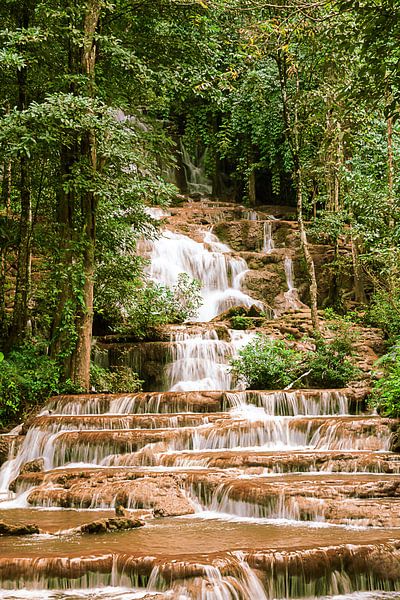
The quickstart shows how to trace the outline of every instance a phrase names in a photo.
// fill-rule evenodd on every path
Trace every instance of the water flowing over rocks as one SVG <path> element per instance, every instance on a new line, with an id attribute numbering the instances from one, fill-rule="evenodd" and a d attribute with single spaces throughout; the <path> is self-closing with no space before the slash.
<path id="1" fill-rule="evenodd" d="M 258 207 L 254 212 L 234 204 L 205 201 L 187 203 L 153 215 L 163 217 L 164 233 L 157 241 L 142 244 L 142 252 L 150 259 L 149 273 L 156 281 L 173 285 L 182 271 L 201 280 L 204 303 L 197 320 L 183 325 L 169 325 L 152 332 L 150 339 L 140 342 L 128 336 L 107 336 L 96 340 L 96 359 L 107 365 L 125 365 L 139 371 L 146 391 L 132 394 L 87 394 L 52 397 L 37 415 L 31 417 L 18 432 L 0 436 L 0 534 L 12 536 L 13 544 L 0 545 L 0 594 L 18 592 L 18 598 L 100 598 L 142 598 L 188 600 L 246 600 L 320 598 L 371 592 L 373 600 L 400 597 L 400 482 L 399 421 L 370 414 L 366 405 L 370 367 L 383 346 L 378 330 L 359 330 L 356 359 L 365 376 L 349 389 L 241 390 L 229 370 L 229 361 L 258 331 L 280 340 L 289 335 L 290 343 L 307 349 L 311 321 L 296 224 L 288 207 Z M 332 247 L 312 244 L 320 285 L 320 303 L 329 297 L 331 283 L 322 266 L 335 258 Z M 236 312 L 246 318 L 247 330 L 234 330 L 231 321 Z M 340 285 L 344 294 L 353 284 L 344 274 Z M 344 256 L 349 249 L 341 245 L 338 252 Z"/>

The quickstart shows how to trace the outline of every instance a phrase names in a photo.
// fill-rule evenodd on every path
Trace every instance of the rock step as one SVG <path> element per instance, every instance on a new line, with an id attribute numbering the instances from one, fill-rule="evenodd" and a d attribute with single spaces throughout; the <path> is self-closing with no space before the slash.
<path id="1" fill-rule="evenodd" d="M 237 468 L 249 474 L 260 474 L 264 472 L 277 473 L 323 471 L 328 475 L 329 473 L 344 472 L 355 473 L 360 472 L 400 474 L 400 455 L 392 452 L 344 451 L 278 451 L 246 450 L 236 449 L 234 450 L 174 452 L 165 453 L 160 459 L 160 464 L 169 467 L 184 467 L 195 466 L 209 468 L 228 469 Z"/>
<path id="2" fill-rule="evenodd" d="M 376 416 L 273 417 L 266 415 L 262 409 L 255 409 L 254 421 L 242 417 L 241 413 L 217 414 L 215 420 L 195 426 L 170 427 L 147 429 L 89 429 L 52 431 L 32 428 L 26 436 L 20 455 L 13 467 L 15 477 L 24 463 L 29 463 L 39 457 L 44 457 L 44 469 L 49 469 L 73 463 L 79 463 L 115 466 L 121 464 L 131 464 L 132 454 L 136 452 L 135 463 L 144 465 L 159 464 L 164 453 L 188 450 L 203 451 L 210 450 L 255 449 L 262 446 L 264 450 L 305 450 L 310 449 L 331 451 L 358 450 L 371 451 L 388 451 L 396 441 L 395 431 L 398 427 L 398 420 L 386 419 Z"/>
<path id="3" fill-rule="evenodd" d="M 188 427 L 195 427 L 215 422 L 221 419 L 231 419 L 229 413 L 175 413 L 163 414 L 149 413 L 147 414 L 130 414 L 72 415 L 45 415 L 36 417 L 24 423 L 22 432 L 26 434 L 29 428 L 34 427 L 45 431 L 54 432 L 58 432 L 62 430 L 99 430 L 103 429 L 107 430 L 134 429 L 158 429 Z"/>
<path id="4" fill-rule="evenodd" d="M 122 553 L 115 545 L 115 536 L 109 533 L 100 550 L 97 538 L 90 538 L 91 549 L 83 550 L 81 541 L 78 549 L 74 541 L 69 543 L 79 551 L 61 555 L 49 544 L 43 544 L 43 553 L 28 548 L 24 557 L 16 557 L 15 553 L 0 559 L 0 582 L 4 589 L 77 588 L 113 586 L 146 588 L 147 592 L 170 589 L 178 593 L 186 592 L 192 598 L 202 598 L 201 591 L 207 589 L 209 593 L 222 598 L 222 591 L 235 590 L 237 596 L 256 599 L 314 597 L 372 589 L 398 590 L 400 585 L 400 561 L 399 542 L 375 533 L 375 540 L 352 531 L 352 540 L 341 544 L 338 534 L 335 541 L 332 545 L 332 533 L 328 536 L 320 529 L 316 536 L 303 529 L 296 531 L 296 540 L 289 534 L 282 543 L 282 528 L 267 530 L 268 548 L 261 539 L 258 546 L 253 537 L 238 527 L 223 533 L 233 539 L 233 532 L 247 547 L 254 545 L 256 549 L 228 552 L 224 549 L 212 550 L 219 545 L 217 535 L 222 536 L 222 530 L 212 522 L 214 532 L 210 538 L 208 528 L 203 524 L 195 539 L 190 540 L 187 535 L 178 539 L 179 550 L 172 556 L 165 550 L 175 545 L 171 529 L 165 538 L 156 526 L 153 532 L 145 528 L 122 534 L 129 547 L 148 547 L 152 541 L 154 550 L 147 555 L 141 550 Z M 204 553 L 194 549 L 195 544 L 204 549 L 206 537 L 209 549 Z M 185 542 L 192 552 L 184 551 Z M 159 541 L 160 536 L 164 543 L 163 549 Z M 305 541 L 299 544 L 299 536 Z M 315 547 L 310 549 L 311 540 Z"/>
<path id="5" fill-rule="evenodd" d="M 268 519 L 287 519 L 297 521 L 324 521 L 336 524 L 347 524 L 352 523 L 365 526 L 400 527 L 400 513 L 398 513 L 398 503 L 400 496 L 400 477 L 393 477 L 357 475 L 308 475 L 247 478 L 240 479 L 227 475 L 222 478 L 216 473 L 208 476 L 193 473 L 188 476 L 186 483 L 193 481 L 191 491 L 203 509 L 243 518 Z"/>
<path id="6" fill-rule="evenodd" d="M 131 394 L 92 394 L 68 395 L 53 397 L 47 402 L 45 412 L 63 415 L 73 415 L 115 413 L 121 414 L 138 413 L 166 413 L 197 412 L 201 413 L 220 412 L 223 392 L 144 392 Z"/>
<path id="7" fill-rule="evenodd" d="M 272 414 L 292 415 L 298 414 L 300 410 L 320 414 L 321 409 L 328 413 L 337 413 L 341 406 L 345 406 L 347 412 L 357 413 L 365 400 L 366 390 L 334 389 L 323 390 L 313 389 L 299 389 L 291 391 L 248 390 L 244 391 L 203 391 L 181 392 L 145 392 L 130 394 L 90 394 L 57 396 L 50 399 L 46 405 L 46 410 L 41 413 L 44 417 L 47 414 L 74 415 L 111 413 L 115 414 L 172 413 L 191 412 L 208 413 L 225 411 L 241 402 L 263 406 Z"/>
<path id="8" fill-rule="evenodd" d="M 265 518 L 289 518 L 293 520 L 332 520 L 377 519 L 377 525 L 397 526 L 400 516 L 392 499 L 398 502 L 400 495 L 400 476 L 383 474 L 306 474 L 297 475 L 289 474 L 264 477 L 240 477 L 240 471 L 180 469 L 166 471 L 159 467 L 154 470 L 129 468 L 63 469 L 46 472 L 23 473 L 12 483 L 12 489 L 18 491 L 34 487 L 27 496 L 27 501 L 35 506 L 56 506 L 76 508 L 113 508 L 117 501 L 127 508 L 155 509 L 169 515 L 191 514 L 197 504 L 199 510 L 212 510 L 240 517 Z"/>

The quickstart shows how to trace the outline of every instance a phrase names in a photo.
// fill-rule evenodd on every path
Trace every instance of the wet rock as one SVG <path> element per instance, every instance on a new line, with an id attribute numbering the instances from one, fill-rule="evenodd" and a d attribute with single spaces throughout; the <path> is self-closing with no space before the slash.
<path id="1" fill-rule="evenodd" d="M 394 433 L 392 434 L 390 448 L 391 451 L 396 453 L 400 453 L 400 425 L 398 425 L 398 426 Z"/>
<path id="2" fill-rule="evenodd" d="M 20 470 L 20 474 L 34 472 L 40 472 L 44 471 L 44 460 L 43 458 L 40 458 L 27 462 L 22 466 Z"/>
<path id="3" fill-rule="evenodd" d="M 0 535 L 9 536 L 17 536 L 32 535 L 41 533 L 41 531 L 36 524 L 31 524 L 11 525 L 4 522 L 0 520 Z"/>
<path id="4" fill-rule="evenodd" d="M 113 508 L 118 505 L 125 509 L 142 509 L 154 511 L 160 516 L 176 516 L 194 513 L 193 505 L 187 498 L 180 485 L 179 477 L 160 474 L 152 476 L 143 476 L 143 473 L 137 473 L 128 470 L 94 471 L 87 471 L 82 478 L 77 472 L 71 472 L 63 475 L 62 471 L 45 474 L 42 485 L 38 485 L 28 496 L 28 503 L 39 506 L 45 505 L 78 508 L 86 508 L 93 505 L 93 497 L 102 506 Z M 21 484 L 34 474 L 29 473 L 20 477 Z"/>
<path id="5" fill-rule="evenodd" d="M 113 517 L 115 518 L 101 519 L 83 525 L 77 528 L 76 531 L 83 534 L 95 534 L 119 531 L 128 530 L 144 526 L 146 524 L 139 519 L 135 519 L 126 517 Z"/>
<path id="6" fill-rule="evenodd" d="M 0 437 L 0 465 L 7 461 L 10 456 L 10 451 L 14 455 L 22 443 L 23 439 L 23 436 L 11 434 L 2 434 Z"/>

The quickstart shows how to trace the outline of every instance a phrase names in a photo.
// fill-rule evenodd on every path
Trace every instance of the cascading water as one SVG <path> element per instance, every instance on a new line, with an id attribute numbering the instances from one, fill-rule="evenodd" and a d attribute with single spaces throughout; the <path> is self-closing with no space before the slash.
<path id="1" fill-rule="evenodd" d="M 159 600 L 251 600 L 341 597 L 373 600 L 400 597 L 400 546 L 397 539 L 400 521 L 395 502 L 400 493 L 400 457 L 390 450 L 394 422 L 376 415 L 364 414 L 365 404 L 360 390 L 237 390 L 226 364 L 255 335 L 255 331 L 234 331 L 221 324 L 202 326 L 192 324 L 169 328 L 168 361 L 155 362 L 155 369 L 164 370 L 170 391 L 123 394 L 90 394 L 52 398 L 37 417 L 33 417 L 21 433 L 22 442 L 10 446 L 10 457 L 0 471 L 1 486 L 6 494 L 10 483 L 18 498 L 0 505 L 0 520 L 18 520 L 18 510 L 31 522 L 52 522 L 57 511 L 47 509 L 62 508 L 60 531 L 27 539 L 17 536 L 0 550 L 0 599 L 23 598 L 129 600 L 154 596 Z M 197 319 L 209 320 L 236 303 L 248 307 L 256 302 L 239 289 L 248 266 L 211 232 L 197 231 L 195 241 L 186 236 L 168 231 L 152 245 L 150 275 L 157 281 L 174 286 L 181 271 L 201 281 L 204 304 Z M 73 535 L 69 519 L 95 520 L 84 511 L 112 510 L 118 502 L 144 519 L 147 525 L 130 531 L 100 535 Z M 287 304 L 298 302 L 291 259 L 287 252 L 285 262 Z M 260 255 L 276 251 L 269 219 L 263 222 L 264 235 Z M 153 218 L 169 216 L 153 210 Z M 247 218 L 259 219 L 256 211 Z"/>
<path id="2" fill-rule="evenodd" d="M 216 241 L 211 241 L 215 251 L 210 251 L 206 246 L 211 242 L 202 243 L 197 242 L 186 236 L 166 230 L 153 244 L 149 274 L 152 279 L 167 286 L 173 286 L 177 284 L 180 273 L 186 273 L 192 278 L 198 280 L 201 284 L 201 294 L 203 298 L 203 302 L 195 321 L 202 322 L 209 321 L 231 307 L 238 306 L 250 307 L 254 304 L 262 308 L 262 303 L 252 298 L 240 290 L 240 280 L 247 268 L 246 262 L 241 258 L 233 257 L 227 254 L 228 248 L 216 249 Z"/>
<path id="3" fill-rule="evenodd" d="M 172 361 L 166 366 L 166 375 L 171 391 L 216 390 L 224 390 L 231 389 L 234 383 L 229 366 L 229 359 L 237 355 L 238 350 L 248 343 L 255 334 L 239 331 L 229 330 L 230 341 L 219 340 L 217 332 L 212 329 L 200 334 L 191 334 L 183 332 L 178 332 L 171 335 L 171 347 Z"/>
<path id="4" fill-rule="evenodd" d="M 297 288 L 295 286 L 294 281 L 293 262 L 290 256 L 285 256 L 284 263 L 285 277 L 286 275 L 287 290 L 284 294 L 287 304 L 289 308 L 294 309 L 304 308 L 305 305 L 301 302 L 298 296 Z"/>
<path id="5" fill-rule="evenodd" d="M 263 225 L 263 247 L 262 249 L 264 253 L 269 254 L 273 251 L 275 247 L 272 235 L 272 225 L 271 221 L 265 221 Z"/>

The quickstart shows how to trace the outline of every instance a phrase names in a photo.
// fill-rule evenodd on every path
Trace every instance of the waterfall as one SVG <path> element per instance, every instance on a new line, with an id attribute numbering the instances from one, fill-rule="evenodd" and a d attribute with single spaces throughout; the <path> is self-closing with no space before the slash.
<path id="1" fill-rule="evenodd" d="M 170 391 L 181 392 L 199 390 L 230 390 L 235 383 L 230 372 L 229 362 L 231 358 L 237 356 L 238 351 L 243 347 L 254 337 L 254 333 L 241 331 L 229 330 L 230 341 L 219 340 L 216 330 L 212 329 L 201 333 L 192 334 L 185 332 L 176 332 L 171 334 L 171 341 L 170 350 L 173 360 L 166 366 L 166 377 Z"/>
<path id="2" fill-rule="evenodd" d="M 233 350 L 231 343 L 219 340 L 215 329 L 199 334 L 191 335 L 184 332 L 173 334 L 171 341 L 172 361 L 167 367 L 167 376 L 171 391 L 210 390 L 216 390 L 231 389 L 231 377 L 228 364 Z"/>
<path id="3" fill-rule="evenodd" d="M 263 225 L 263 245 L 262 249 L 264 253 L 269 254 L 274 250 L 274 242 L 272 236 L 272 226 L 271 221 L 265 221 Z"/>
<path id="4" fill-rule="evenodd" d="M 400 515 L 395 506 L 399 495 L 400 456 L 391 451 L 394 427 L 399 425 L 390 419 L 366 413 L 365 393 L 358 389 L 253 390 L 237 389 L 228 364 L 257 333 L 261 319 L 254 318 L 250 330 L 231 330 L 226 322 L 166 326 L 157 341 L 114 344 L 116 353 L 127 348 L 130 367 L 146 360 L 152 389 L 165 390 L 132 393 L 65 395 L 49 399 L 45 407 L 15 432 L 16 442 L 0 448 L 9 448 L 9 458 L 0 469 L 0 486 L 8 500 L 0 503 L 0 522 L 34 522 L 47 533 L 27 538 L 19 535 L 3 546 L 0 555 L 0 600 L 22 599 L 67 600 L 129 600 L 157 598 L 183 600 L 250 600 L 315 598 L 385 600 L 400 597 L 400 545 L 396 537 L 400 524 Z M 248 269 L 245 261 L 202 224 L 193 238 L 166 230 L 157 241 L 142 244 L 150 259 L 149 274 L 156 281 L 173 287 L 182 271 L 199 280 L 203 301 L 198 321 L 210 321 L 231 306 L 263 306 L 240 289 Z M 254 261 L 266 265 L 278 262 L 282 252 L 274 247 L 271 218 L 249 210 L 247 226 L 260 251 Z M 73 535 L 74 526 L 100 519 L 113 517 L 116 504 L 144 522 L 144 527 L 102 535 Z M 291 249 L 282 251 L 286 287 L 278 296 L 285 309 L 303 307 L 297 293 Z M 148 211 L 155 219 L 169 216 L 153 206 Z M 193 184 L 201 186 L 201 174 L 190 167 Z M 210 223 L 201 217 L 199 204 L 193 204 L 197 222 Z"/>
<path id="5" fill-rule="evenodd" d="M 299 298 L 297 290 L 295 286 L 294 280 L 293 261 L 290 256 L 286 255 L 284 261 L 284 268 L 286 280 L 287 287 L 287 291 L 283 294 L 288 308 L 296 310 L 298 309 L 305 308 L 305 306 Z"/>
<path id="6" fill-rule="evenodd" d="M 206 152 L 201 153 L 197 160 L 197 165 L 192 159 L 181 140 L 181 150 L 183 163 L 185 171 L 187 185 L 189 193 L 195 193 L 203 195 L 210 195 L 212 192 L 212 183 L 205 173 L 205 164 Z"/>
<path id="7" fill-rule="evenodd" d="M 263 307 L 262 303 L 252 298 L 240 290 L 240 281 L 248 268 L 244 259 L 228 255 L 229 248 L 224 245 L 217 248 L 215 240 L 209 237 L 205 243 L 199 243 L 184 235 L 165 230 L 159 239 L 152 243 L 151 263 L 149 273 L 151 279 L 168 286 L 172 286 L 177 283 L 179 274 L 184 272 L 201 283 L 201 292 L 203 303 L 195 320 L 199 322 L 209 321 L 228 309 L 237 306 L 249 307 L 255 304 L 259 307 Z M 209 251 L 207 247 L 211 243 L 215 251 Z"/>

